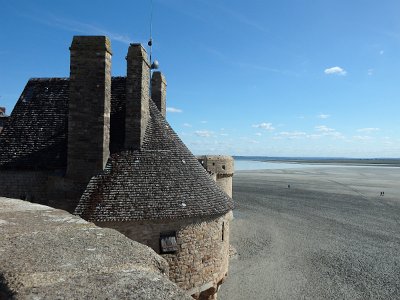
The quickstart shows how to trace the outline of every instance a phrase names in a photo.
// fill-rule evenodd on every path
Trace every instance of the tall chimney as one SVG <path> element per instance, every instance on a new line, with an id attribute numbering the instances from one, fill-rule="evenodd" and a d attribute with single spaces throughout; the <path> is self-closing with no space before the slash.
<path id="1" fill-rule="evenodd" d="M 151 97 L 163 116 L 166 117 L 166 91 L 167 83 L 165 77 L 161 72 L 157 71 L 153 73 L 151 81 Z"/>
<path id="2" fill-rule="evenodd" d="M 144 137 L 149 117 L 149 100 L 150 66 L 145 49 L 143 48 L 141 44 L 131 44 L 128 50 L 127 59 L 126 97 L 126 108 L 125 131 L 125 148 L 130 149 L 140 149 L 144 141 Z"/>
<path id="3" fill-rule="evenodd" d="M 67 168 L 67 177 L 80 182 L 88 182 L 92 176 L 97 174 L 103 170 L 109 156 L 111 89 L 111 58 L 112 54 L 110 42 L 108 38 L 104 36 L 75 36 L 70 47 L 70 91 L 68 125 L 68 145 Z"/>

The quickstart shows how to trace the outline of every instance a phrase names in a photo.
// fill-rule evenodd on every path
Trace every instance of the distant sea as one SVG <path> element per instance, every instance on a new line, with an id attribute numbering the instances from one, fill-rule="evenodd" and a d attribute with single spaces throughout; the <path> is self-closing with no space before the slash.
<path id="1" fill-rule="evenodd" d="M 294 169 L 314 167 L 325 167 L 328 165 L 333 167 L 344 166 L 358 166 L 356 167 L 365 166 L 388 167 L 400 167 L 400 158 L 342 158 L 300 157 L 278 157 L 256 156 L 234 156 L 235 164 L 235 170 L 250 170 L 273 169 Z"/>

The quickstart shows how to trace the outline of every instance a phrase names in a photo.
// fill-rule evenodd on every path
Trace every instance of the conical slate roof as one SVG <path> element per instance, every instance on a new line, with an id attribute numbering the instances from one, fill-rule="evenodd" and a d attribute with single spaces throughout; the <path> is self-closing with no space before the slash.
<path id="1" fill-rule="evenodd" d="M 146 132 L 144 145 L 140 151 L 128 150 L 112 154 L 103 173 L 92 178 L 77 207 L 75 213 L 88 220 L 95 221 L 119 221 L 182 218 L 223 214 L 227 212 L 233 208 L 233 201 L 216 184 L 171 128 L 152 101 L 150 101 L 150 119 Z"/>

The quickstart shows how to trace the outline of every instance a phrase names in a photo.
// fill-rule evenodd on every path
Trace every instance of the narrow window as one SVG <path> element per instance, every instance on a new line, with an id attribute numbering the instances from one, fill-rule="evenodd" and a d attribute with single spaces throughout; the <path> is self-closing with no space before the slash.
<path id="1" fill-rule="evenodd" d="M 176 240 L 176 233 L 175 231 L 171 231 L 169 232 L 164 232 L 160 233 L 160 250 L 161 254 L 176 253 L 178 250 L 178 246 Z"/>
<path id="2" fill-rule="evenodd" d="M 224 221 L 222 224 L 222 241 L 224 241 Z"/>

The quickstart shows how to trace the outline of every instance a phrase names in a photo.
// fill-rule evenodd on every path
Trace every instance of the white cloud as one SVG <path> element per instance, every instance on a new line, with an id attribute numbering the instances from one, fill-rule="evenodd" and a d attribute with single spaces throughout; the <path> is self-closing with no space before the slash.
<path id="1" fill-rule="evenodd" d="M 319 119 L 326 119 L 330 117 L 330 115 L 326 114 L 321 114 L 317 116 Z"/>
<path id="2" fill-rule="evenodd" d="M 370 133 L 375 132 L 381 130 L 378 128 L 374 128 L 370 127 L 372 128 L 362 128 L 357 130 L 357 132 Z"/>
<path id="3" fill-rule="evenodd" d="M 343 138 L 343 135 L 339 132 L 332 128 L 330 128 L 324 125 L 318 125 L 320 126 L 316 126 L 315 129 L 315 130 L 320 133 L 317 135 L 313 135 L 313 138 L 316 138 L 320 136 L 328 136 L 336 138 Z"/>
<path id="4" fill-rule="evenodd" d="M 272 131 L 276 129 L 272 126 L 272 123 L 264 123 L 266 122 L 263 123 L 252 125 L 252 127 L 257 128 L 266 129 L 264 130 Z"/>
<path id="5" fill-rule="evenodd" d="M 192 127 L 192 125 L 188 123 L 184 123 L 183 126 L 186 127 Z"/>
<path id="6" fill-rule="evenodd" d="M 363 140 L 363 141 L 367 140 L 371 140 L 372 138 L 369 136 L 363 136 L 357 135 L 359 136 L 353 136 L 354 139 L 359 140 Z"/>
<path id="7" fill-rule="evenodd" d="M 194 132 L 197 136 L 204 137 L 211 137 L 213 134 L 213 132 L 205 130 L 199 130 Z"/>
<path id="8" fill-rule="evenodd" d="M 205 120 L 204 120 L 199 123 L 205 124 L 209 122 Z"/>
<path id="9" fill-rule="evenodd" d="M 307 134 L 305 132 L 297 131 L 288 132 L 284 131 L 277 134 L 277 136 L 278 136 L 290 139 L 297 139 L 307 137 Z"/>
<path id="10" fill-rule="evenodd" d="M 370 68 L 372 69 L 368 69 L 367 74 L 367 75 L 372 76 L 374 71 L 374 69 Z"/>
<path id="11" fill-rule="evenodd" d="M 262 136 L 262 133 L 258 133 L 260 132 L 254 134 L 257 136 Z"/>
<path id="12" fill-rule="evenodd" d="M 335 132 L 335 129 L 330 128 L 324 125 L 318 125 L 320 126 L 316 126 L 315 129 L 316 131 L 321 132 L 325 132 L 323 133 L 330 132 Z"/>
<path id="13" fill-rule="evenodd" d="M 184 111 L 182 110 L 177 108 L 171 107 L 167 107 L 166 110 L 167 112 L 176 113 L 181 113 Z"/>
<path id="14" fill-rule="evenodd" d="M 384 53 L 384 50 L 382 50 L 378 53 L 381 55 L 385 54 Z"/>
<path id="15" fill-rule="evenodd" d="M 334 67 L 328 68 L 324 70 L 324 73 L 328 75 L 332 74 L 345 76 L 347 74 L 347 70 L 346 72 L 343 68 L 336 66 Z"/>

